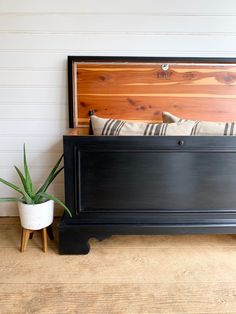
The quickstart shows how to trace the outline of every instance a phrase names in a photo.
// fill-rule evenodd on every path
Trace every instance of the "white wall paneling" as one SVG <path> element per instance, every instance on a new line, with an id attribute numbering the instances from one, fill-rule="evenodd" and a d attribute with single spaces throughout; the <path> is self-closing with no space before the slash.
<path id="1" fill-rule="evenodd" d="M 68 125 L 67 90 L 67 77 L 66 68 L 68 55 L 110 55 L 149 56 L 236 57 L 236 2 L 232 0 L 198 0 L 181 0 L 177 1 L 169 0 L 147 0 L 143 1 L 123 0 L 118 1 L 102 0 L 98 1 L 90 0 L 49 0 L 45 1 L 31 0 L 9 0 L 0 2 L 0 176 L 13 181 L 18 182 L 12 165 L 22 165 L 22 144 L 26 143 L 32 175 L 39 185 L 62 152 L 62 136 Z M 62 173 L 50 189 L 57 195 L 64 198 L 63 183 Z M 0 204 L 0 215 L 17 215 L 15 204 Z M 0 196 L 11 193 L 9 189 L 0 184 Z"/>
<path id="2" fill-rule="evenodd" d="M 12 67 L 9 69 L 2 69 L 0 79 L 0 86 L 3 87 L 11 87 L 9 88 L 16 87 L 53 87 L 66 88 L 66 81 L 65 70 L 48 70 L 48 71 L 44 69 L 38 70 L 18 70 Z"/>
<path id="3" fill-rule="evenodd" d="M 42 12 L 57 13 L 59 12 L 63 14 L 68 13 L 89 13 L 93 12 L 98 14 L 103 13 L 121 13 L 126 14 L 130 13 L 135 14 L 139 13 L 144 14 L 150 13 L 161 14 L 200 14 L 204 15 L 206 14 L 210 15 L 215 14 L 226 15 L 236 13 L 235 0 L 227 0 L 223 1 L 219 0 L 207 0 L 209 1 L 201 0 L 181 0 L 177 1 L 169 0 L 144 0 L 137 1 L 131 0 L 122 0 L 118 1 L 102 0 L 97 1 L 91 0 L 45 0 L 41 1 L 35 0 L 24 0 L 20 1 L 16 0 L 0 1 L 0 9 L 2 12 L 23 13 L 35 13 Z"/>
<path id="4" fill-rule="evenodd" d="M 45 119 L 47 118 L 46 116 L 44 120 L 40 121 L 36 120 L 35 121 L 27 120 L 23 121 L 15 120 L 8 120 L 0 121 L 0 132 L 1 136 L 12 134 L 13 136 L 14 130 L 17 130 L 17 135 L 26 135 L 30 134 L 33 136 L 38 134 L 47 136 L 48 135 L 59 135 L 64 133 L 66 125 L 66 121 L 57 121 L 49 120 Z"/>
<path id="5" fill-rule="evenodd" d="M 8 134 L 0 137 L 0 152 L 5 153 L 3 152 L 10 153 L 15 152 L 19 155 L 22 154 L 23 144 L 25 142 L 28 153 L 37 152 L 47 153 L 52 150 L 54 153 L 58 153 L 62 152 L 62 143 L 60 134 L 54 135 L 46 135 L 48 136 L 38 134 L 34 136 L 30 134 L 18 135 L 20 134 L 14 134 L 10 135 Z M 1 164 L 4 163 L 2 159 Z"/>
<path id="6" fill-rule="evenodd" d="M 30 103 L 33 105 L 34 102 L 41 102 L 45 104 L 52 102 L 55 103 L 61 104 L 66 102 L 66 88 L 52 87 L 23 87 L 21 86 L 17 87 L 13 86 L 12 88 L 3 86 L 1 87 L 0 88 L 0 94 L 1 102 L 13 102 L 17 100 L 18 101 L 22 103 L 27 102 L 25 103 Z"/>
<path id="7" fill-rule="evenodd" d="M 75 34 L 79 33 L 83 34 L 113 33 L 111 34 L 122 33 L 129 33 L 133 34 L 142 33 L 146 34 L 149 33 L 153 34 L 157 33 L 176 33 L 205 34 L 207 24 L 207 32 L 216 33 L 236 33 L 236 21 L 235 16 L 227 16 L 227 19 L 221 15 L 214 16 L 182 15 L 158 15 L 154 13 L 148 14 L 138 14 L 134 15 L 130 14 L 125 15 L 112 13 L 108 15 L 106 14 L 81 14 L 77 13 L 71 14 L 51 14 L 45 13 L 43 14 L 6 14 L 1 16 L 0 25 L 0 29 L 3 34 L 5 32 L 19 34 L 23 33 L 26 34 Z"/>
<path id="8" fill-rule="evenodd" d="M 0 70 L 5 71 L 20 71 L 20 73 L 27 71 L 40 71 L 44 72 L 53 71 L 61 71 L 66 77 L 66 61 L 67 63 L 66 54 L 63 52 L 53 51 L 49 52 L 43 51 L 29 51 L 22 49 L 20 51 L 20 47 L 16 50 L 12 50 L 4 49 L 4 47 L 1 47 L 0 52 Z M 76 54 L 76 51 L 71 52 Z"/>
<path id="9" fill-rule="evenodd" d="M 116 51 L 122 50 L 127 51 L 132 51 L 135 55 L 135 51 L 146 50 L 158 53 L 158 51 L 170 51 L 174 50 L 179 52 L 184 51 L 185 55 L 187 51 L 193 51 L 196 53 L 204 51 L 208 51 L 214 54 L 214 51 L 221 52 L 223 56 L 225 50 L 232 53 L 236 53 L 236 45 L 235 36 L 226 36 L 223 34 L 219 35 L 211 34 L 207 36 L 200 34 L 194 36 L 190 34 L 154 34 L 125 34 L 117 33 L 116 35 L 109 33 L 107 34 L 68 34 L 70 35 L 61 34 L 1 34 L 0 39 L 0 47 L 4 47 L 8 50 L 17 50 L 17 49 L 35 52 L 35 51 L 48 52 L 58 51 L 63 52 L 67 55 L 73 50 L 88 51 L 93 51 L 95 52 L 100 50 L 111 51 L 114 55 Z"/>
<path id="10" fill-rule="evenodd" d="M 42 120 L 54 120 L 58 121 L 59 120 L 66 121 L 67 117 L 67 109 L 64 105 L 62 109 L 60 105 L 46 104 L 42 104 L 40 103 L 33 106 L 30 104 L 27 105 L 22 103 L 15 103 L 11 102 L 13 103 L 7 103 L 7 110 L 3 111 L 1 115 L 0 120 L 12 120 L 12 118 L 15 114 L 16 110 L 18 113 L 16 118 L 15 116 L 15 120 Z M 0 102 L 0 107 L 2 107 L 6 106 L 6 103 L 2 102 Z"/>

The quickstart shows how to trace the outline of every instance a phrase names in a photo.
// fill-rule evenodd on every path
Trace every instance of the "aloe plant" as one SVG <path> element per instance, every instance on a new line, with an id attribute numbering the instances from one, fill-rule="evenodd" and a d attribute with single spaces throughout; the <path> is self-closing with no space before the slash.
<path id="1" fill-rule="evenodd" d="M 63 154 L 59 159 L 49 174 L 47 178 L 40 188 L 36 192 L 31 178 L 28 166 L 26 154 L 25 143 L 23 149 L 23 151 L 24 175 L 18 167 L 14 166 L 20 178 L 23 187 L 16 186 L 16 185 L 1 178 L 0 177 L 0 182 L 13 189 L 19 193 L 21 197 L 10 197 L 0 198 L 0 202 L 16 202 L 20 201 L 26 204 L 40 204 L 45 202 L 49 200 L 53 200 L 64 208 L 71 217 L 72 217 L 71 213 L 68 207 L 61 201 L 56 197 L 48 193 L 47 194 L 47 190 L 50 185 L 56 177 L 63 169 L 65 167 L 59 167 L 61 162 L 63 158 Z"/>

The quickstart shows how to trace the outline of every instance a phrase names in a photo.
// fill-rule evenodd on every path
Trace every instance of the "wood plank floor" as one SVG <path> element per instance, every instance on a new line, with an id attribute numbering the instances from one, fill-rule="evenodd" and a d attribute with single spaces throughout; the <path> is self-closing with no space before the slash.
<path id="1" fill-rule="evenodd" d="M 49 242 L 49 250 L 46 254 L 41 251 L 40 233 L 36 233 L 29 243 L 25 253 L 19 253 L 20 234 L 21 230 L 18 218 L 0 218 L 0 313 L 68 313 L 91 314 L 100 313 L 104 314 L 121 313 L 186 313 L 190 314 L 197 313 L 236 313 L 236 235 L 200 235 L 158 236 L 114 236 L 101 242 L 91 239 L 91 252 L 84 256 L 60 256 L 57 252 L 57 239 Z"/>

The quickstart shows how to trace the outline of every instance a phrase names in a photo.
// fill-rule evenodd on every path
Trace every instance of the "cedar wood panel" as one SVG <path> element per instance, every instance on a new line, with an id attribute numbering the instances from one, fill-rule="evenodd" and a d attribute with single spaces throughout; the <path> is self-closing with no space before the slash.
<path id="1" fill-rule="evenodd" d="M 102 117 L 135 120 L 161 121 L 161 111 L 168 111 L 183 118 L 196 119 L 202 119 L 212 121 L 228 121 L 236 120 L 236 59 L 184 59 L 180 58 L 174 60 L 170 58 L 170 63 L 168 59 L 152 58 L 144 58 L 86 57 L 69 57 L 69 79 L 70 127 L 81 127 L 86 134 L 89 119 L 88 110 L 94 110 L 97 115 Z M 168 64 L 168 70 L 163 70 L 164 64 Z"/>

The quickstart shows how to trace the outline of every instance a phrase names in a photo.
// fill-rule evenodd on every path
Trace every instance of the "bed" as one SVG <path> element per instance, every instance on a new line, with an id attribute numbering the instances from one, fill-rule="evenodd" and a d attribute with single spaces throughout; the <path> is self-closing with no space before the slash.
<path id="1" fill-rule="evenodd" d="M 121 119 L 149 123 L 161 121 L 163 112 L 168 111 L 185 119 L 216 121 L 236 121 L 236 59 L 209 58 L 102 57 L 84 57 L 70 56 L 68 60 L 69 120 L 70 131 L 64 136 L 65 182 L 65 197 L 67 206 L 72 210 L 73 218 L 64 214 L 59 225 L 59 254 L 87 254 L 90 250 L 89 239 L 93 237 L 100 240 L 113 235 L 131 234 L 156 234 L 217 233 L 236 234 L 236 136 L 92 136 L 89 112 L 108 119 Z"/>

